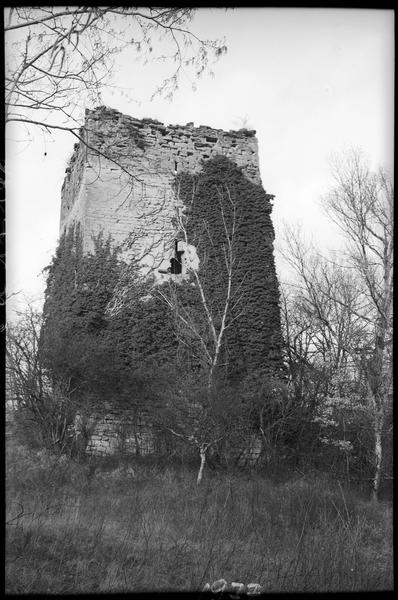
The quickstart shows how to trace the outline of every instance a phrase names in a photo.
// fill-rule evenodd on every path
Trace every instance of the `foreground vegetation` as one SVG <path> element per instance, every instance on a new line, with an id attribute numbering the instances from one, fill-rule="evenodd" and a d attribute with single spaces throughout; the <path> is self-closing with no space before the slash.
<path id="1" fill-rule="evenodd" d="M 271 480 L 258 473 L 210 472 L 199 487 L 195 485 L 196 471 L 186 466 L 172 466 L 140 461 L 97 460 L 81 464 L 66 458 L 51 456 L 46 451 L 29 450 L 9 438 L 7 453 L 7 542 L 6 593 L 33 593 L 122 592 L 144 590 L 201 590 L 206 582 L 222 577 L 229 581 L 260 582 L 266 592 L 387 590 L 393 587 L 392 513 L 390 502 L 373 503 L 321 475 Z"/>

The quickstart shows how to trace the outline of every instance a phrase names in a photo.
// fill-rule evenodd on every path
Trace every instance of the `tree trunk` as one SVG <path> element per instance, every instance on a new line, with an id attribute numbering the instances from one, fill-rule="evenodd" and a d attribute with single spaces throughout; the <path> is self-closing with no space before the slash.
<path id="1" fill-rule="evenodd" d="M 374 448 L 375 456 L 375 469 L 374 476 L 372 484 L 372 495 L 373 501 L 377 502 L 378 498 L 381 478 L 382 450 L 382 439 L 383 417 L 384 416 L 382 411 L 379 411 L 375 416 L 374 435 L 375 433 L 375 444 Z"/>
<path id="2" fill-rule="evenodd" d="M 381 480 L 382 446 L 382 433 L 384 421 L 385 409 L 387 404 L 386 399 L 389 387 L 388 382 L 389 378 L 388 369 L 386 369 L 385 346 L 385 340 L 387 333 L 387 324 L 385 318 L 380 318 L 376 324 L 375 341 L 375 348 L 373 358 L 373 363 L 370 370 L 370 387 L 373 395 L 374 417 L 374 436 L 375 470 L 374 474 L 372 496 L 374 501 L 378 500 L 379 489 Z"/>
<path id="3" fill-rule="evenodd" d="M 136 447 L 135 450 L 135 454 L 140 457 L 141 453 L 140 445 L 139 441 L 136 428 L 136 424 L 134 424 L 134 438 Z"/>
<path id="4" fill-rule="evenodd" d="M 206 450 L 208 449 L 202 446 L 200 448 L 200 460 L 201 458 L 200 466 L 197 478 L 197 484 L 198 486 L 201 482 L 203 477 L 203 473 L 206 461 Z"/>

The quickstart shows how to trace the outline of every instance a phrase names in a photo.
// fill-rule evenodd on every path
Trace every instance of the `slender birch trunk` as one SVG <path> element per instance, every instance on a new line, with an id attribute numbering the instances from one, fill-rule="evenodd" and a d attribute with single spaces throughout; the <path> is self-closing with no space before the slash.
<path id="1" fill-rule="evenodd" d="M 388 383 L 389 375 L 386 366 L 385 345 L 388 329 L 387 319 L 383 316 L 378 319 L 376 328 L 375 343 L 375 349 L 371 374 L 370 386 L 373 397 L 374 417 L 374 445 L 375 467 L 374 475 L 372 484 L 372 496 L 374 501 L 378 500 L 381 478 L 381 469 L 383 454 L 383 445 L 382 434 L 385 416 L 385 411 L 389 386 Z"/>
<path id="2" fill-rule="evenodd" d="M 381 478 L 381 467 L 383 455 L 382 434 L 383 425 L 384 417 L 383 410 L 377 412 L 375 416 L 374 429 L 375 440 L 374 441 L 375 465 L 375 469 L 374 476 L 372 484 L 372 497 L 373 501 L 377 502 L 378 500 Z"/>
<path id="3" fill-rule="evenodd" d="M 199 451 L 200 453 L 200 466 L 197 478 L 197 484 L 198 486 L 201 482 L 203 477 L 203 473 L 206 461 L 206 454 L 207 448 L 203 446 L 201 446 Z"/>

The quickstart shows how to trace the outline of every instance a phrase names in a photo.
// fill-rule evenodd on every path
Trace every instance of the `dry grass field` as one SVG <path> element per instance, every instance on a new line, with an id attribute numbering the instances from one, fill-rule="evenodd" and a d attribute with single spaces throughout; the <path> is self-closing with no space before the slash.
<path id="1" fill-rule="evenodd" d="M 196 471 L 187 467 L 168 467 L 140 462 L 119 465 L 114 461 L 98 461 L 94 464 L 81 464 L 65 459 L 52 457 L 44 451 L 28 450 L 9 438 L 7 450 L 7 533 L 6 592 L 14 594 L 27 593 L 49 593 L 53 594 L 182 590 L 202 590 L 205 583 L 223 577 L 228 581 L 259 582 L 265 592 L 391 590 L 393 585 L 392 508 L 389 502 L 372 503 L 321 476 L 276 482 L 256 474 L 207 472 L 201 487 L 195 485 Z"/>

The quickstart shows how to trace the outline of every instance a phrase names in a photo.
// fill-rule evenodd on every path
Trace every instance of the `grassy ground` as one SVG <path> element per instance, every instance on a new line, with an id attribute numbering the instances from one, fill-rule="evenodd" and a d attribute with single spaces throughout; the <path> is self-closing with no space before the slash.
<path id="1" fill-rule="evenodd" d="M 259 582 L 267 592 L 388 590 L 393 586 L 391 505 L 387 502 L 376 505 L 360 499 L 324 478 L 303 478 L 277 484 L 256 475 L 206 473 L 202 486 L 195 486 L 196 472 L 181 468 L 166 468 L 140 463 L 127 468 L 102 464 L 94 473 L 92 467 L 50 457 L 46 452 L 31 452 L 10 441 L 7 451 L 7 542 L 6 593 L 80 593 L 202 589 L 205 583 L 223 577 L 228 581 Z"/>

